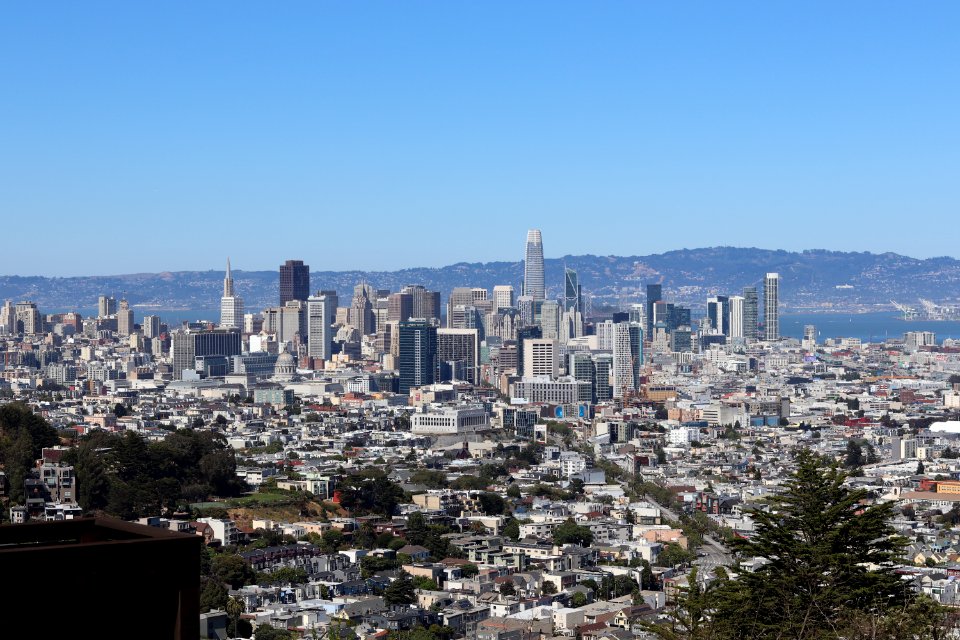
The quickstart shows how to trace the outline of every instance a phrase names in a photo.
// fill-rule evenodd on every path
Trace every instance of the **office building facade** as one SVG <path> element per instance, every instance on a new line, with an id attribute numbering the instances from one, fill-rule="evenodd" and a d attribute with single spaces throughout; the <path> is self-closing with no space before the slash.
<path id="1" fill-rule="evenodd" d="M 173 379 L 182 379 L 184 371 L 196 371 L 197 359 L 218 356 L 226 358 L 241 354 L 241 335 L 239 329 L 215 329 L 213 330 L 179 330 L 171 333 L 171 357 L 173 364 Z"/>
<path id="2" fill-rule="evenodd" d="M 759 304 L 757 287 L 753 286 L 744 287 L 742 294 L 744 310 L 743 312 L 744 336 L 747 340 L 756 340 L 758 336 L 759 312 Z"/>
<path id="3" fill-rule="evenodd" d="M 327 361 L 331 359 L 333 354 L 334 328 L 338 298 L 336 291 L 326 290 L 308 298 L 307 303 L 307 330 L 308 336 L 307 351 L 308 357 L 321 359 Z"/>
<path id="4" fill-rule="evenodd" d="M 310 284 L 310 267 L 299 260 L 287 260 L 280 268 L 279 297 L 279 304 L 282 308 L 288 301 L 295 300 L 306 302 L 309 296 Z"/>
<path id="5" fill-rule="evenodd" d="M 426 319 L 412 319 L 407 321 L 399 323 L 399 393 L 408 394 L 411 388 L 432 384 L 436 381 L 438 364 L 437 353 L 437 327 Z"/>

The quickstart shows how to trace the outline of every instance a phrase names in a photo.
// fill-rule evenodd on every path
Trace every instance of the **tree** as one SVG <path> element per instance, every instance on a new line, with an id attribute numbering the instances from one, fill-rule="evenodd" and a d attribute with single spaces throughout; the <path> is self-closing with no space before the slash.
<path id="1" fill-rule="evenodd" d="M 586 595 L 582 592 L 579 591 L 574 593 L 572 597 L 571 596 L 570 607 L 577 608 L 585 606 L 587 603 L 587 599 Z"/>
<path id="2" fill-rule="evenodd" d="M 674 542 L 669 542 L 663 549 L 657 557 L 657 565 L 664 567 L 672 567 L 693 561 L 696 557 L 696 555 Z"/>
<path id="3" fill-rule="evenodd" d="M 642 620 L 639 625 L 663 640 L 709 640 L 722 637 L 714 632 L 710 614 L 714 605 L 713 594 L 719 584 L 723 584 L 727 574 L 720 568 L 719 582 L 714 582 L 707 588 L 703 588 L 697 577 L 697 569 L 694 568 L 688 578 L 688 585 L 677 588 L 675 606 L 670 610 L 666 624 L 656 624 Z"/>
<path id="4" fill-rule="evenodd" d="M 714 626 L 721 636 L 759 638 L 793 638 L 846 637 L 836 632 L 837 625 L 864 615 L 887 615 L 910 604 L 913 592 L 892 571 L 905 544 L 888 522 L 893 512 L 893 502 L 865 506 L 867 491 L 845 487 L 846 473 L 805 449 L 797 455 L 797 469 L 785 484 L 785 492 L 767 499 L 768 510 L 754 509 L 749 511 L 757 530 L 750 540 L 736 538 L 731 544 L 740 558 L 759 558 L 767 562 L 751 572 L 741 571 L 738 580 L 725 581 L 716 592 Z"/>
<path id="5" fill-rule="evenodd" d="M 555 584 L 551 581 L 544 581 L 541 588 L 542 595 L 553 595 L 557 593 L 557 589 Z"/>
<path id="6" fill-rule="evenodd" d="M 500 495 L 490 492 L 482 492 L 478 497 L 481 509 L 485 515 L 499 515 L 503 513 L 506 507 L 506 504 L 504 500 Z"/>
<path id="7" fill-rule="evenodd" d="M 513 540 L 518 540 L 520 536 L 519 525 L 519 521 L 514 518 L 510 518 L 503 527 L 502 533 L 504 536 Z"/>
<path id="8" fill-rule="evenodd" d="M 922 462 L 923 461 L 918 461 L 918 464 L 915 473 L 917 475 L 923 475 L 925 472 L 925 468 Z"/>
<path id="9" fill-rule="evenodd" d="M 518 499 L 522 497 L 522 494 L 519 486 L 515 484 L 511 484 L 508 488 L 506 492 L 507 496 L 513 499 Z"/>
<path id="10" fill-rule="evenodd" d="M 424 516 L 422 512 L 417 511 L 410 514 L 407 519 L 406 538 L 411 545 L 422 545 L 428 533 L 428 527 Z"/>
<path id="11" fill-rule="evenodd" d="M 254 640 L 293 640 L 293 635 L 288 629 L 278 629 L 267 624 L 259 624 L 254 635 Z"/>
<path id="12" fill-rule="evenodd" d="M 231 597 L 229 597 L 224 608 L 229 617 L 228 628 L 228 637 L 249 637 L 249 629 L 244 630 L 246 632 L 241 634 L 241 626 L 240 615 L 245 612 L 245 606 L 242 600 Z M 248 629 L 250 625 L 248 622 L 244 621 Z"/>
<path id="13" fill-rule="evenodd" d="M 321 537 L 322 537 L 323 547 L 324 551 L 332 552 L 337 551 L 343 542 L 344 536 L 342 532 L 336 529 L 331 529 L 324 532 Z"/>
<path id="14" fill-rule="evenodd" d="M 215 609 L 224 609 L 228 602 L 228 592 L 223 583 L 216 579 L 207 578 L 202 580 L 202 586 L 200 594 L 200 612 L 206 612 Z"/>
<path id="15" fill-rule="evenodd" d="M 412 583 L 415 588 L 420 590 L 435 591 L 439 589 L 437 583 L 432 579 L 422 576 L 417 576 L 412 578 Z"/>
<path id="16" fill-rule="evenodd" d="M 253 569 L 241 556 L 229 553 L 222 553 L 213 557 L 211 561 L 211 573 L 216 580 L 230 585 L 232 589 L 238 589 L 244 585 L 253 584 L 256 574 Z"/>
<path id="17" fill-rule="evenodd" d="M 366 555 L 360 560 L 361 572 L 362 578 L 368 578 L 382 571 L 387 571 L 399 568 L 400 564 L 397 560 L 385 558 L 381 556 Z"/>
<path id="18" fill-rule="evenodd" d="M 479 569 L 476 564 L 468 563 L 460 566 L 461 574 L 464 578 L 470 578 L 477 575 L 479 573 Z"/>
<path id="19" fill-rule="evenodd" d="M 401 571 L 401 575 L 387 586 L 383 593 L 384 600 L 387 604 L 396 606 L 413 604 L 417 599 L 415 587 L 409 574 Z"/>
<path id="20" fill-rule="evenodd" d="M 577 525 L 573 518 L 569 518 L 556 528 L 553 535 L 554 544 L 561 546 L 567 544 L 577 544 L 581 546 L 589 546 L 593 540 L 593 535 L 589 527 Z"/>
<path id="21" fill-rule="evenodd" d="M 449 484 L 450 488 L 457 490 L 485 490 L 491 483 L 489 481 L 479 477 L 471 475 L 464 475 L 459 477 Z"/>
<path id="22" fill-rule="evenodd" d="M 850 469 L 856 469 L 863 466 L 865 460 L 861 446 L 852 440 L 849 440 L 847 444 L 844 466 Z"/>
<path id="23" fill-rule="evenodd" d="M 506 596 L 511 596 L 516 595 L 516 591 L 515 587 L 513 583 L 509 581 L 502 583 L 499 588 L 500 594 Z"/>

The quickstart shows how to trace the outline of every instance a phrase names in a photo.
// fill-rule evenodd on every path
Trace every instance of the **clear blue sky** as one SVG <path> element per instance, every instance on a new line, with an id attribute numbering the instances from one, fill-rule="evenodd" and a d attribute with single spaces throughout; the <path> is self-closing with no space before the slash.
<path id="1" fill-rule="evenodd" d="M 951 2 L 446 2 L 16 2 L 0 8 L 0 200 L 3 274 L 74 275 L 221 268 L 228 253 L 238 269 L 274 269 L 285 258 L 303 258 L 316 270 L 381 269 L 521 258 L 527 227 L 543 228 L 546 257 L 585 253 L 629 255 L 714 245 L 892 251 L 914 256 L 956 255 L 960 211 L 960 3 Z"/>

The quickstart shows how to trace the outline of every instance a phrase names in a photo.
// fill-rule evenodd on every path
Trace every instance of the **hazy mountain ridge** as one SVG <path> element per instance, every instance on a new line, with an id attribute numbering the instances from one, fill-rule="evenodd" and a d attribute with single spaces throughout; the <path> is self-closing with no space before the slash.
<path id="1" fill-rule="evenodd" d="M 748 248 L 717 247 L 698 249 L 684 249 L 644 256 L 567 256 L 545 260 L 546 279 L 550 296 L 562 294 L 564 266 L 577 270 L 584 290 L 592 296 L 594 307 L 642 301 L 645 284 L 662 282 L 666 298 L 700 307 L 709 294 L 738 294 L 745 285 L 756 285 L 761 290 L 766 271 L 781 273 L 781 299 L 784 309 L 853 309 L 888 304 L 891 299 L 913 305 L 921 297 L 940 302 L 960 301 L 960 260 L 948 257 L 917 259 L 892 253 L 881 254 L 816 250 L 797 252 Z M 142 312 L 146 304 L 158 308 L 217 309 L 222 289 L 223 271 L 210 270 L 61 278 L 34 276 L 0 276 L 0 299 L 33 300 L 44 311 L 93 308 L 102 293 L 126 298 Z M 511 262 L 459 263 L 439 268 L 412 268 L 395 271 L 312 271 L 311 289 L 336 289 L 345 305 L 355 284 L 363 280 L 378 288 L 397 290 L 408 284 L 421 284 L 445 295 L 455 286 L 478 286 L 490 289 L 497 284 L 513 284 L 519 296 L 523 270 L 521 261 Z M 247 309 L 258 310 L 278 303 L 278 272 L 233 270 L 236 292 L 245 299 Z"/>

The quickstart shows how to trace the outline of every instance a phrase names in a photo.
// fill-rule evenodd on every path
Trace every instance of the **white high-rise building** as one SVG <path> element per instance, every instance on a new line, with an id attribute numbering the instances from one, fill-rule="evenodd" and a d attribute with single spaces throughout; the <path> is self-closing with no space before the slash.
<path id="1" fill-rule="evenodd" d="M 221 299 L 221 311 L 220 326 L 226 328 L 238 328 L 242 330 L 244 326 L 244 308 L 243 299 L 235 294 L 230 261 L 228 257 L 223 288 L 223 295 Z"/>
<path id="2" fill-rule="evenodd" d="M 596 324 L 595 328 L 597 337 L 597 348 L 601 351 L 612 351 L 614 342 L 614 324 L 611 319 L 606 321 Z"/>
<path id="3" fill-rule="evenodd" d="M 764 338 L 768 341 L 775 341 L 780 339 L 778 302 L 779 298 L 779 273 L 767 273 L 764 282 Z"/>
<path id="4" fill-rule="evenodd" d="M 741 296 L 731 296 L 728 298 L 729 312 L 729 338 L 745 338 L 745 328 L 744 298 Z"/>
<path id="5" fill-rule="evenodd" d="M 814 326 L 809 324 L 804 326 L 804 332 L 801 344 L 802 348 L 808 351 L 812 351 L 816 349 L 817 335 L 815 324 Z"/>
<path id="6" fill-rule="evenodd" d="M 154 315 L 148 315 L 143 317 L 142 326 L 142 330 L 145 338 L 155 338 L 160 336 L 160 325 L 161 323 L 160 316 Z"/>
<path id="7" fill-rule="evenodd" d="M 331 359 L 332 355 L 334 332 L 333 325 L 335 325 L 338 302 L 338 297 L 336 291 L 320 291 L 314 296 L 310 296 L 307 301 L 307 331 L 308 335 L 307 348 L 307 355 L 312 358 L 318 358 L 326 361 Z"/>
<path id="8" fill-rule="evenodd" d="M 580 338 L 583 334 L 583 321 L 581 313 L 575 309 L 569 309 L 562 313 L 560 331 L 560 341 L 564 344 L 575 338 Z"/>
<path id="9" fill-rule="evenodd" d="M 528 339 L 523 341 L 523 364 L 524 370 L 522 376 L 528 378 L 546 376 L 553 378 L 559 374 L 559 350 L 557 341 L 553 339 L 538 338 L 536 339 Z"/>
<path id="10" fill-rule="evenodd" d="M 527 235 L 525 254 L 524 279 L 523 295 L 531 297 L 535 300 L 543 300 L 545 296 L 544 258 L 541 231 L 537 229 L 530 229 Z"/>
<path id="11" fill-rule="evenodd" d="M 15 308 L 11 300 L 6 300 L 0 312 L 0 333 L 7 334 L 16 334 L 16 313 Z"/>
<path id="12" fill-rule="evenodd" d="M 492 310 L 495 314 L 499 309 L 511 308 L 515 307 L 514 287 L 511 285 L 496 285 L 493 289 L 493 308 Z"/>

